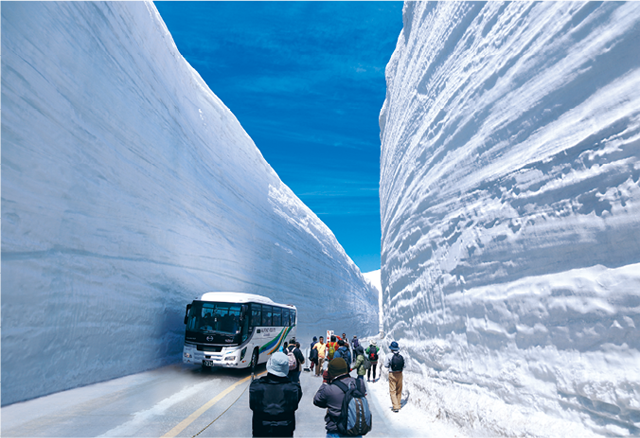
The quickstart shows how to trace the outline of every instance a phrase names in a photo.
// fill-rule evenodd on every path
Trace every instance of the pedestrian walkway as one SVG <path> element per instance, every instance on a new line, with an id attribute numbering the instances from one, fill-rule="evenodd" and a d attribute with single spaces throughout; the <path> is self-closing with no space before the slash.
<path id="1" fill-rule="evenodd" d="M 322 383 L 322 377 L 313 377 L 313 373 L 303 372 L 301 375 L 301 383 L 304 395 L 296 415 L 297 426 L 294 437 L 325 437 L 326 435 L 324 418 L 326 411 L 313 405 L 313 397 Z M 372 419 L 373 429 L 365 436 L 370 437 L 408 437 L 429 436 L 422 433 L 420 434 L 416 431 L 409 430 L 403 427 L 399 428 L 390 424 L 388 418 L 392 411 L 385 412 L 386 405 L 378 400 L 372 393 L 373 388 L 369 385 L 384 385 L 384 382 L 380 381 L 376 383 L 368 383 L 366 387 L 370 388 L 367 396 L 372 414 Z M 351 375 L 356 375 L 354 370 Z"/>
<path id="2" fill-rule="evenodd" d="M 2 408 L 2 436 L 50 437 L 55 436 L 152 437 L 168 436 L 175 437 L 250 437 L 252 412 L 249 407 L 249 390 L 250 376 L 247 371 L 218 369 L 209 371 L 180 364 L 176 364 L 150 371 L 79 388 L 8 406 Z M 398 413 L 391 413 L 387 384 L 384 378 L 368 385 L 368 398 L 372 415 L 373 428 L 366 437 L 404 437 L 455 436 L 436 432 L 435 423 L 425 427 L 424 415 L 417 407 L 408 405 Z M 322 383 L 322 378 L 308 372 L 302 372 L 300 381 L 303 393 L 296 415 L 295 437 L 325 437 L 325 410 L 313 405 L 313 397 Z M 262 365 L 258 367 L 258 374 L 265 374 L 266 368 Z"/>
<path id="3" fill-rule="evenodd" d="M 313 397 L 322 383 L 322 377 L 315 377 L 313 373 L 307 372 L 302 372 L 300 378 L 303 395 L 296 413 L 296 424 L 295 437 L 314 438 L 326 437 L 324 417 L 327 411 L 313 405 Z M 230 410 L 199 436 L 204 437 L 225 436 L 234 437 L 251 436 L 251 423 L 250 419 L 252 414 L 249 408 L 248 390 L 246 391 Z M 430 436 L 422 431 L 408 429 L 394 421 L 390 422 L 390 415 L 403 415 L 403 413 L 394 414 L 387 407 L 384 401 L 379 400 L 371 390 L 367 396 L 372 414 L 373 429 L 365 436 L 370 437 L 421 437 Z M 385 385 L 386 381 L 379 381 L 370 385 Z M 388 399 L 388 390 L 386 396 Z"/>

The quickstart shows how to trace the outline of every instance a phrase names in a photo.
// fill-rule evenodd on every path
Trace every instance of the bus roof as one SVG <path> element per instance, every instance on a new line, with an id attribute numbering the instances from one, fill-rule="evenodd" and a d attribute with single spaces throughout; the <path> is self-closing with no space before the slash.
<path id="1" fill-rule="evenodd" d="M 253 302 L 272 305 L 281 305 L 270 299 L 270 298 L 254 294 L 234 292 L 209 292 L 202 295 L 199 299 L 200 301 L 219 302 L 246 303 Z M 291 305 L 283 305 L 290 307 L 296 307 Z"/>

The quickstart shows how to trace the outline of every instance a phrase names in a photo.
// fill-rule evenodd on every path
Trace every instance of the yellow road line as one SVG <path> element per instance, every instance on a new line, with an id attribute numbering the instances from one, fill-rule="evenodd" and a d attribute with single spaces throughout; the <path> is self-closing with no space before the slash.
<path id="1" fill-rule="evenodd" d="M 251 376 L 249 376 L 232 385 L 202 406 L 164 435 L 161 438 L 173 438 L 181 432 L 205 412 L 231 392 L 237 387 L 251 378 Z M 266 371 L 255 376 L 257 377 L 266 373 Z"/>

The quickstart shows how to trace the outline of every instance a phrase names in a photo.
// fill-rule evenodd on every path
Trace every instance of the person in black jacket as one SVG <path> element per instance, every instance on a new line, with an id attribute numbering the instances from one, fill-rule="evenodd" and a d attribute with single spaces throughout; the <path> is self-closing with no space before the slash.
<path id="1" fill-rule="evenodd" d="M 309 354 L 310 366 L 310 371 L 313 372 L 314 370 L 314 366 L 316 366 L 318 362 L 318 354 L 317 350 L 313 348 L 317 342 L 318 338 L 314 336 L 310 346 Z"/>
<path id="2" fill-rule="evenodd" d="M 290 352 L 294 355 L 297 364 L 295 369 L 289 368 L 289 372 L 288 375 L 291 381 L 300 383 L 300 375 L 302 367 L 305 361 L 304 356 L 300 349 L 300 344 L 293 339 L 290 342 L 288 347 L 283 352 L 288 356 Z"/>
<path id="3" fill-rule="evenodd" d="M 267 375 L 252 382 L 249 389 L 250 408 L 253 412 L 252 429 L 254 437 L 292 437 L 295 429 L 295 413 L 302 395 L 300 383 L 293 382 L 288 378 L 289 362 L 287 355 L 281 352 L 274 352 L 267 363 Z"/>

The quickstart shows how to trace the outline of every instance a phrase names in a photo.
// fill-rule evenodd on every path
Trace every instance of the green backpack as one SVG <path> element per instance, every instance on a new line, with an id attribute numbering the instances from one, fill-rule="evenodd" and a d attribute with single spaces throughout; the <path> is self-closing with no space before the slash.
<path id="1" fill-rule="evenodd" d="M 332 360 L 335 352 L 335 344 L 334 342 L 330 342 L 328 346 L 328 352 L 329 350 L 328 356 L 329 360 Z"/>

